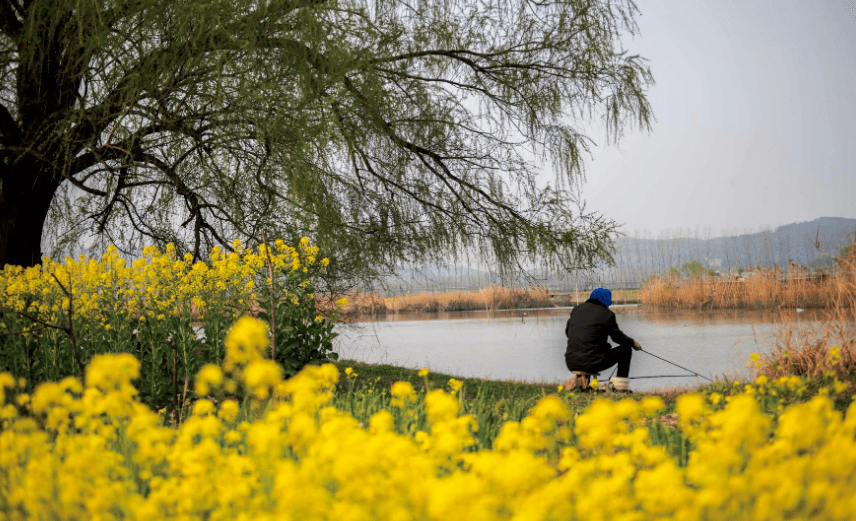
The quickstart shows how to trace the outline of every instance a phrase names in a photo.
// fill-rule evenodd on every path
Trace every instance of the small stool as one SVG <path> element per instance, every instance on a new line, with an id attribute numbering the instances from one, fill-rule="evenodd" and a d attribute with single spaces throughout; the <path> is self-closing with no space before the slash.
<path id="1" fill-rule="evenodd" d="M 585 391 L 590 389 L 590 385 L 592 378 L 596 379 L 599 375 L 599 373 L 593 373 L 582 371 L 576 371 L 571 371 L 575 376 L 565 382 L 565 387 L 570 390 L 577 386 L 571 385 L 571 380 L 576 379 L 576 382 L 580 385 L 581 390 Z"/>

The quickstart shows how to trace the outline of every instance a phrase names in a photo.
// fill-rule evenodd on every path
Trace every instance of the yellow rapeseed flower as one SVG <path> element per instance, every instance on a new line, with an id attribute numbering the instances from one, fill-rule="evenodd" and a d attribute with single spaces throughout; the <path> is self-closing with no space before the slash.
<path id="1" fill-rule="evenodd" d="M 393 406 L 404 407 L 407 403 L 415 400 L 415 392 L 412 386 L 409 382 L 403 382 L 399 381 L 394 383 L 391 388 L 390 394 L 393 396 L 391 403 Z"/>
<path id="2" fill-rule="evenodd" d="M 237 402 L 233 400 L 226 400 L 219 404 L 219 409 L 217 415 L 225 421 L 230 422 L 234 422 L 236 419 L 239 412 L 239 406 Z"/>
<path id="3" fill-rule="evenodd" d="M 195 385 L 195 391 L 198 396 L 204 396 L 209 394 L 212 388 L 218 388 L 222 385 L 224 377 L 221 369 L 219 366 L 212 364 L 207 364 L 199 370 L 196 376 Z"/>
<path id="4" fill-rule="evenodd" d="M 249 317 L 241 317 L 232 327 L 225 340 L 226 356 L 224 368 L 231 372 L 252 362 L 261 358 L 263 352 L 266 352 L 270 342 L 268 328 L 266 322 Z"/>

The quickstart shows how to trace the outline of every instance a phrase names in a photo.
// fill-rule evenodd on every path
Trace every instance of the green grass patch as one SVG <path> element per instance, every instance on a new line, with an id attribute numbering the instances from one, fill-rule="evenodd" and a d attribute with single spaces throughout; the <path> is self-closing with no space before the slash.
<path id="1" fill-rule="evenodd" d="M 335 361 L 344 382 L 344 370 L 350 366 L 358 375 L 354 382 L 358 389 L 372 383 L 378 390 L 389 390 L 394 382 L 401 381 L 410 382 L 418 392 L 427 386 L 431 389 L 448 388 L 448 383 L 452 378 L 463 382 L 462 393 L 464 399 L 473 399 L 480 393 L 486 400 L 517 400 L 536 401 L 545 395 L 557 392 L 557 386 L 553 385 L 459 377 L 452 375 L 430 371 L 425 377 L 418 376 L 419 370 L 384 364 L 370 364 L 349 360 Z M 339 385 L 339 393 L 347 389 L 347 385 Z"/>
<path id="2" fill-rule="evenodd" d="M 541 398 L 550 394 L 557 394 L 565 400 L 576 415 L 581 414 L 596 399 L 620 400 L 629 398 L 639 400 L 653 394 L 660 395 L 666 405 L 662 413 L 664 417 L 673 411 L 679 392 L 651 393 L 568 392 L 564 390 L 560 392 L 557 385 L 459 377 L 452 375 L 429 371 L 425 376 L 419 376 L 419 370 L 384 364 L 368 364 L 351 360 L 340 360 L 335 362 L 340 372 L 340 381 L 333 400 L 334 406 L 351 414 L 364 425 L 368 425 L 372 415 L 382 410 L 394 411 L 396 429 L 402 433 L 428 429 L 422 409 L 425 394 L 431 390 L 442 389 L 453 392 L 449 382 L 453 379 L 463 383 L 456 395 L 461 403 L 460 414 L 473 414 L 480 428 L 474 434 L 476 444 L 473 449 L 490 449 L 504 422 L 521 421 Z M 681 454 L 686 452 L 684 435 L 673 428 L 655 421 L 649 427 L 653 442 L 665 446 L 682 464 Z M 390 390 L 394 382 L 409 382 L 414 388 L 416 401 L 409 413 L 391 405 Z M 348 367 L 353 371 L 350 377 L 345 374 Z"/>

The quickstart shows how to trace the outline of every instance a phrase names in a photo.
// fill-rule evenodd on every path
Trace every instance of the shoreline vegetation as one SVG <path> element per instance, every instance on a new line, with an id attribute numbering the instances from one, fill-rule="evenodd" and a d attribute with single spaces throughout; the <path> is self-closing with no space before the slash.
<path id="1" fill-rule="evenodd" d="M 676 269 L 667 275 L 650 277 L 639 289 L 612 289 L 614 304 L 638 304 L 646 307 L 682 309 L 788 309 L 852 307 L 856 298 L 856 252 L 836 258 L 835 270 L 812 272 L 801 266 L 791 264 L 786 271 L 778 267 L 738 272 L 721 276 L 698 273 L 683 278 Z M 343 310 L 343 319 L 353 321 L 392 314 L 433 313 L 463 311 L 561 307 L 577 305 L 588 298 L 590 291 L 556 292 L 542 286 L 516 287 L 491 285 L 478 290 L 454 290 L 439 292 L 425 292 L 388 296 L 375 292 L 352 292 L 346 295 L 348 303 Z"/>
<path id="2" fill-rule="evenodd" d="M 451 378 L 461 382 L 461 396 L 464 401 L 480 397 L 493 403 L 521 401 L 529 403 L 527 409 L 532 406 L 541 398 L 549 394 L 567 394 L 564 389 L 557 391 L 561 382 L 551 383 L 467 377 L 439 372 L 430 371 L 424 376 L 420 376 L 420 369 L 384 364 L 374 364 L 353 360 L 341 359 L 334 362 L 342 375 L 350 367 L 358 376 L 353 379 L 357 390 L 364 390 L 370 388 L 381 389 L 390 389 L 395 382 L 401 381 L 410 382 L 416 391 L 443 388 Z M 726 383 L 687 385 L 670 385 L 629 394 L 594 392 L 576 392 L 579 405 L 586 404 L 598 398 L 613 398 L 620 399 L 630 397 L 639 398 L 650 395 L 657 395 L 664 399 L 666 404 L 673 403 L 679 395 L 689 392 L 704 392 L 725 385 L 733 385 L 733 381 L 724 379 Z M 337 393 L 344 394 L 349 391 L 346 383 L 337 388 Z"/>
<path id="3" fill-rule="evenodd" d="M 552 292 L 541 286 L 537 286 L 522 288 L 492 285 L 478 290 L 469 291 L 455 290 L 440 292 L 425 292 L 392 296 L 388 297 L 376 292 L 354 292 L 346 295 L 348 303 L 343 310 L 343 318 L 351 320 L 390 314 L 429 313 L 463 311 L 539 308 L 550 308 L 576 305 L 585 301 L 591 292 L 583 291 L 564 293 Z M 612 301 L 616 304 L 638 304 L 638 290 L 614 290 Z"/>
<path id="4" fill-rule="evenodd" d="M 665 276 L 653 277 L 646 282 L 639 292 L 639 298 L 644 305 L 673 308 L 720 309 L 744 308 L 765 309 L 802 308 L 830 308 L 853 305 L 856 292 L 856 252 L 836 259 L 836 270 L 812 272 L 805 268 L 791 263 L 786 272 L 778 268 L 760 269 L 719 277 L 698 274 L 693 277 L 682 277 L 675 273 Z"/>

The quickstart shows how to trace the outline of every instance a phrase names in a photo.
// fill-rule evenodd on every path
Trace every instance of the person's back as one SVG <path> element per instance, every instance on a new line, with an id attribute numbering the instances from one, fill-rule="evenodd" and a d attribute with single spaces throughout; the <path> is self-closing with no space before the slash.
<path id="1" fill-rule="evenodd" d="M 565 354 L 566 364 L 569 370 L 597 373 L 617 364 L 617 377 L 624 379 L 622 383 L 626 388 L 626 379 L 629 374 L 629 370 L 632 348 L 640 349 L 639 344 L 620 330 L 617 323 L 615 313 L 610 310 L 611 300 L 611 292 L 604 288 L 598 288 L 592 292 L 590 299 L 573 309 L 566 325 L 567 348 Z M 609 337 L 620 346 L 613 348 L 608 341 Z"/>
<path id="2" fill-rule="evenodd" d="M 634 342 L 632 338 L 626 336 L 618 327 L 615 314 L 602 303 L 595 299 L 590 299 L 584 303 L 574 308 L 566 325 L 567 348 L 565 354 L 566 364 L 582 367 L 597 365 L 602 361 L 604 356 L 611 348 L 607 338 L 611 337 L 619 345 L 632 346 Z"/>

